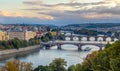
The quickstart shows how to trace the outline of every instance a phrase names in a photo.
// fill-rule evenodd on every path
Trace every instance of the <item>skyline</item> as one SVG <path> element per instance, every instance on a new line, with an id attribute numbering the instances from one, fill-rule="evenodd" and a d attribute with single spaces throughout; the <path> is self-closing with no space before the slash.
<path id="1" fill-rule="evenodd" d="M 56 0 L 15 0 L 14 2 L 9 0 L 1 0 L 0 3 L 0 23 L 9 24 L 21 23 L 34 24 L 50 24 L 61 25 L 74 24 L 91 23 L 111 23 L 120 23 L 120 0 L 87 0 L 81 1 L 83 0 L 58 0 L 60 1 Z"/>

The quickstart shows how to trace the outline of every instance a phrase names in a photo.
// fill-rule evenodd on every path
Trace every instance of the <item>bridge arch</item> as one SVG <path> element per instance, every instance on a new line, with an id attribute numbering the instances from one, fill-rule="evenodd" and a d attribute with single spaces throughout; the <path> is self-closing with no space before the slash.
<path id="1" fill-rule="evenodd" d="M 69 32 L 64 34 L 67 36 L 73 34 Z"/>
<path id="2" fill-rule="evenodd" d="M 69 37 L 65 37 L 66 42 L 67 41 L 71 40 L 71 38 Z"/>
<path id="3" fill-rule="evenodd" d="M 91 48 L 91 51 L 97 51 L 101 49 L 104 49 L 104 46 L 99 45 L 87 44 L 88 45 L 83 45 L 81 46 L 81 50 L 83 50 L 87 47 Z"/>
<path id="4" fill-rule="evenodd" d="M 104 41 L 104 38 L 103 37 L 99 37 L 98 36 L 97 41 Z"/>
<path id="5" fill-rule="evenodd" d="M 107 37 L 106 40 L 106 42 L 111 42 L 112 40 L 112 38 L 111 37 Z"/>
<path id="6" fill-rule="evenodd" d="M 74 50 L 78 50 L 78 46 L 75 44 L 61 44 L 61 49 Z"/>
<path id="7" fill-rule="evenodd" d="M 73 41 L 79 41 L 79 37 L 73 37 Z"/>
<path id="8" fill-rule="evenodd" d="M 95 37 L 91 37 L 90 36 L 89 41 L 95 41 Z"/>
<path id="9" fill-rule="evenodd" d="M 81 48 L 82 50 L 86 50 L 84 49 L 88 47 L 92 50 L 90 51 L 96 51 L 100 50 L 100 46 L 96 45 L 92 45 L 91 44 L 87 45 L 82 45 Z"/>
<path id="10" fill-rule="evenodd" d="M 87 41 L 87 37 L 83 37 L 82 36 L 81 41 Z"/>
<path id="11" fill-rule="evenodd" d="M 114 41 L 118 41 L 118 39 L 116 38 L 114 38 Z"/>

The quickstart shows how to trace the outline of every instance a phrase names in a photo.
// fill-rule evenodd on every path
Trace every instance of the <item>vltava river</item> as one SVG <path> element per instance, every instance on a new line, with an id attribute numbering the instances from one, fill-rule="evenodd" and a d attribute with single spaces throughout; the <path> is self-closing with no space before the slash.
<path id="1" fill-rule="evenodd" d="M 90 45 L 83 46 L 82 49 L 87 48 L 85 47 L 89 47 L 93 49 L 90 51 L 77 51 L 77 46 L 72 45 L 68 44 L 64 45 L 62 45 L 62 50 L 57 50 L 57 46 L 52 47 L 50 50 L 46 50 L 44 49 L 40 50 L 37 52 L 32 53 L 27 55 L 14 57 L 1 61 L 0 62 L 0 66 L 4 65 L 4 63 L 10 60 L 17 59 L 21 61 L 28 62 L 32 62 L 33 66 L 33 67 L 37 67 L 39 65 L 49 65 L 50 62 L 51 64 L 52 60 L 54 60 L 56 58 L 61 58 L 65 59 L 66 62 L 67 60 L 67 67 L 74 64 L 74 65 L 82 62 L 84 58 L 85 58 L 87 54 L 91 53 L 91 52 L 99 49 L 99 47 Z"/>

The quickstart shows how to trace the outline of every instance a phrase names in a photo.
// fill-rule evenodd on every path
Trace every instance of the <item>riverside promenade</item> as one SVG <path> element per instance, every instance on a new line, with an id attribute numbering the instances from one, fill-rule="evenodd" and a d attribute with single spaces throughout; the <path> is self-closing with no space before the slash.
<path id="1" fill-rule="evenodd" d="M 38 50 L 40 47 L 40 45 L 36 45 L 34 46 L 30 46 L 22 48 L 16 49 L 12 49 L 0 50 L 0 60 L 5 58 L 12 57 L 12 56 L 22 54 L 20 55 L 25 54 Z"/>

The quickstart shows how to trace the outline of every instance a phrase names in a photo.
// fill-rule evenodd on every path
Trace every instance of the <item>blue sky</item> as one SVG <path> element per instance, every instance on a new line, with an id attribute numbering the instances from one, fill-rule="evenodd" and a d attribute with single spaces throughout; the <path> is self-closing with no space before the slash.
<path id="1" fill-rule="evenodd" d="M 0 0 L 0 23 L 4 23 L 4 24 L 8 23 L 12 24 L 15 23 L 19 23 L 36 24 L 51 24 L 60 25 L 73 24 L 90 23 L 108 23 L 106 22 L 119 23 L 120 21 L 120 0 L 13 0 Z"/>

